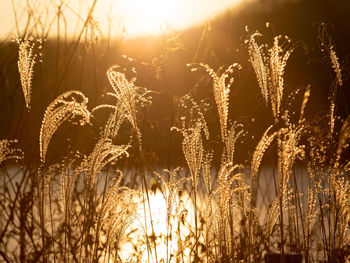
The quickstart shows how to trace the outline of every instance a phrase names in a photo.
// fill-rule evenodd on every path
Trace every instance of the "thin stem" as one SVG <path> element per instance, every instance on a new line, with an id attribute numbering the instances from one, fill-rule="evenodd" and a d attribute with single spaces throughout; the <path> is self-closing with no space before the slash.
<path id="1" fill-rule="evenodd" d="M 194 211 L 195 227 L 195 237 L 196 241 L 195 250 L 195 261 L 199 260 L 198 259 L 198 241 L 197 243 L 198 237 L 198 231 L 197 214 L 197 197 L 196 190 L 194 187 L 193 191 L 194 197 Z"/>

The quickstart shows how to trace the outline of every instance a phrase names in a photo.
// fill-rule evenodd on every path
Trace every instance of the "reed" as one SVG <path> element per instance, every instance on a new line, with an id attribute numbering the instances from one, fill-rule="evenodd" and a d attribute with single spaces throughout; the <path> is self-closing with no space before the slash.
<path id="1" fill-rule="evenodd" d="M 143 119 L 152 104 L 152 95 L 158 93 L 142 86 L 142 78 L 137 78 L 136 66 L 128 68 L 115 64 L 107 68 L 105 78 L 111 92 L 105 90 L 102 103 L 90 106 L 84 91 L 72 90 L 62 92 L 52 100 L 44 110 L 35 140 L 28 138 L 36 148 L 40 164 L 34 167 L 26 166 L 23 160 L 25 153 L 17 139 L 0 139 L 1 188 L 0 195 L 1 207 L 0 254 L 5 261 L 26 262 L 261 262 L 266 254 L 278 251 L 283 261 L 286 254 L 302 254 L 305 262 L 347 262 L 350 258 L 350 185 L 349 180 L 350 162 L 347 158 L 350 135 L 350 115 L 343 119 L 337 115 L 337 98 L 339 89 L 347 85 L 343 65 L 336 52 L 335 44 L 328 33 L 326 24 L 319 27 L 319 42 L 334 77 L 330 88 L 329 109 L 322 122 L 306 113 L 312 89 L 311 85 L 292 91 L 285 81 L 288 61 L 300 43 L 278 34 L 268 42 L 260 32 L 248 33 L 246 41 L 248 58 L 252 68 L 255 84 L 270 112 L 271 121 L 258 136 L 259 140 L 249 150 L 251 157 L 243 163 L 236 162 L 241 141 L 249 140 L 254 131 L 241 121 L 230 118 L 232 96 L 237 72 L 245 69 L 236 62 L 217 70 L 205 63 L 189 63 L 190 71 L 197 71 L 210 87 L 210 98 L 201 100 L 194 90 L 179 98 L 174 98 L 175 110 L 170 129 L 180 142 L 170 151 L 181 150 L 182 167 L 159 170 L 148 162 L 147 151 L 143 138 L 149 124 Z M 33 114 L 38 112 L 31 98 L 35 75 L 41 73 L 34 68 L 45 48 L 42 40 L 34 40 L 27 31 L 23 39 L 17 39 L 18 51 L 17 66 L 27 114 Z M 62 87 L 63 79 L 85 31 L 90 40 L 88 46 L 96 60 L 94 37 L 99 29 L 93 19 L 94 1 L 87 18 L 83 20 L 83 28 L 72 48 L 72 54 L 65 58 L 67 69 L 62 69 L 60 64 L 55 64 L 55 71 L 60 77 L 53 82 L 55 86 Z M 68 139 L 61 143 L 70 145 L 69 151 L 63 152 L 51 145 L 62 138 L 56 136 L 67 122 L 77 124 L 86 132 L 80 135 L 90 145 L 81 150 Z M 301 182 L 296 172 L 299 164 L 305 168 L 302 176 L 307 178 Z M 264 173 L 268 156 L 274 163 L 268 174 Z M 158 207 L 165 212 L 159 223 L 154 209 Z M 153 199 L 158 193 L 164 199 L 162 204 Z M 57 16 L 59 28 L 64 15 L 59 11 Z M 263 188 L 264 181 L 271 186 L 266 193 Z M 51 153 L 60 156 L 59 160 L 50 159 Z M 94 74 L 98 73 L 97 66 L 92 64 Z M 131 58 L 128 65 L 138 65 Z M 291 104 L 299 108 L 294 113 Z M 136 171 L 131 181 L 130 171 Z M 57 49 L 57 58 L 63 50 Z"/>

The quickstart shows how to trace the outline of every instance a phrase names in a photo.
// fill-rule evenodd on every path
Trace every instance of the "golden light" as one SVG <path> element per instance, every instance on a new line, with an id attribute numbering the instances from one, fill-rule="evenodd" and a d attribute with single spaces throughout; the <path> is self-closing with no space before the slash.
<path id="1" fill-rule="evenodd" d="M 218 0 L 214 1 L 210 0 L 118 0 L 104 0 L 98 9 L 103 10 L 107 7 L 111 8 L 111 14 L 114 21 L 120 21 L 124 25 L 127 36 L 136 36 L 160 33 L 169 25 L 176 30 L 180 30 L 205 21 L 243 1 L 244 0 Z M 97 18 L 107 17 L 106 15 L 96 10 Z M 103 23 L 103 19 L 98 19 L 102 26 Z"/>
<path id="2" fill-rule="evenodd" d="M 159 32 L 168 24 L 172 25 L 180 14 L 181 9 L 184 5 L 184 1 L 180 0 L 130 0 L 128 1 L 123 1 L 119 4 L 116 4 L 115 14 L 120 14 L 123 22 L 125 23 L 126 31 L 132 34 L 150 34 Z"/>
<path id="3" fill-rule="evenodd" d="M 221 12 L 233 7 L 246 0 L 142 0 L 99 0 L 93 6 L 94 0 L 72 0 L 68 1 L 62 1 L 61 14 L 61 27 L 65 29 L 70 36 L 78 35 L 91 7 L 94 7 L 92 17 L 105 37 L 110 33 L 113 36 L 119 36 L 121 32 L 125 32 L 127 37 L 134 37 L 160 33 L 169 25 L 176 30 L 181 30 L 197 24 L 199 24 L 211 19 Z M 24 12 L 27 7 L 27 2 L 20 0 L 4 0 L 3 7 L 0 11 L 0 35 L 8 34 L 15 29 L 15 18 L 13 13 L 7 10 L 12 10 L 12 4 L 17 7 L 17 11 L 18 25 L 21 30 L 26 27 L 28 15 L 36 15 L 41 22 L 45 21 L 49 23 L 53 22 L 48 35 L 56 36 L 57 32 L 56 18 L 58 5 L 61 1 L 48 1 L 44 0 L 28 1 L 32 4 L 31 7 L 36 12 L 28 14 Z"/>
<path id="4" fill-rule="evenodd" d="M 194 229 L 194 217 L 193 204 L 191 198 L 187 193 L 184 193 L 181 198 L 184 206 L 188 212 L 185 217 L 188 226 L 181 225 L 181 233 L 179 238 L 177 228 L 179 222 L 176 217 L 170 217 L 170 222 L 171 228 L 168 228 L 167 223 L 167 213 L 166 202 L 161 192 L 157 190 L 156 192 L 149 192 L 149 206 L 145 195 L 141 198 L 136 200 L 139 204 L 136 218 L 126 231 L 120 249 L 119 255 L 123 262 L 129 262 L 131 259 L 131 255 L 136 252 L 135 249 L 137 249 L 139 254 L 139 260 L 142 262 L 148 262 L 148 258 L 152 262 L 156 262 L 155 255 L 155 251 L 152 242 L 152 249 L 148 250 L 147 240 L 146 236 L 151 237 L 153 230 L 156 238 L 156 248 L 158 260 L 162 259 L 166 262 L 167 255 L 180 253 L 177 240 L 181 238 L 183 242 L 190 234 L 190 229 L 188 228 Z M 186 247 L 183 250 L 183 257 L 190 261 L 190 249 Z M 170 235 L 168 246 L 166 240 L 166 235 Z M 151 215 L 152 217 L 152 225 L 151 222 Z M 174 259 L 169 262 L 173 262 Z"/>

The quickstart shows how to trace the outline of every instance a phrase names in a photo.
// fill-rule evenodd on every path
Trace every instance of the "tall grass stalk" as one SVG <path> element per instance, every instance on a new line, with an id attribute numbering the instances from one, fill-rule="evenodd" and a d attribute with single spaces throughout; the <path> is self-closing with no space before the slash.
<path id="1" fill-rule="evenodd" d="M 316 124 L 308 117 L 306 108 L 311 94 L 311 85 L 299 90 L 289 91 L 284 78 L 290 56 L 299 44 L 285 36 L 276 36 L 268 43 L 258 31 L 249 34 L 246 41 L 249 60 L 265 105 L 271 108 L 271 122 L 267 124 L 245 165 L 236 162 L 238 143 L 253 132 L 239 122 L 230 119 L 230 95 L 235 84 L 233 75 L 242 67 L 237 63 L 215 70 L 205 63 L 190 63 L 191 70 L 206 74 L 211 85 L 211 100 L 199 100 L 188 94 L 177 100 L 178 106 L 171 118 L 175 127 L 169 128 L 180 133 L 184 167 L 165 170 L 160 174 L 153 166 L 150 173 L 145 168 L 148 164 L 145 156 L 147 145 L 143 145 L 142 135 L 147 125 L 142 126 L 142 109 L 152 103 L 151 91 L 139 86 L 135 68 L 126 69 L 119 65 L 113 65 L 107 69 L 106 78 L 111 87 L 111 92 L 106 92 L 110 99 L 90 110 L 87 96 L 79 90 L 64 91 L 53 99 L 44 110 L 36 142 L 39 164 L 18 168 L 22 175 L 20 179 L 10 173 L 11 167 L 4 164 L 14 160 L 22 164 L 24 154 L 14 139 L 0 139 L 1 187 L 1 216 L 5 217 L 0 236 L 0 251 L 3 258 L 13 257 L 13 261 L 54 262 L 102 262 L 141 261 L 147 257 L 148 262 L 261 262 L 265 254 L 278 251 L 282 255 L 281 262 L 285 262 L 284 255 L 292 253 L 303 253 L 305 263 L 326 260 L 330 262 L 346 262 L 350 256 L 349 248 L 350 234 L 350 185 L 349 181 L 350 163 L 346 158 L 350 137 L 350 116 L 343 119 L 337 116 L 337 97 L 341 88 L 346 85 L 343 66 L 325 25 L 321 25 L 319 33 L 320 45 L 334 75 L 330 90 L 329 105 L 324 127 L 320 121 Z M 59 2 L 55 19 L 57 23 L 56 56 L 54 86 L 60 90 L 71 67 L 73 59 L 85 36 L 85 47 L 91 52 L 94 96 L 99 95 L 97 59 L 99 55 L 94 35 L 99 29 L 92 16 L 98 0 L 94 0 L 78 34 L 62 64 L 59 59 L 67 48 L 62 49 L 61 36 L 66 33 L 61 27 L 65 20 L 64 1 Z M 34 111 L 37 106 L 32 101 L 32 92 L 36 93 L 34 76 L 44 73 L 33 70 L 39 56 L 36 44 L 29 34 L 35 32 L 43 38 L 47 32 L 31 24 L 40 19 L 29 14 L 23 40 L 18 40 L 19 53 L 17 66 L 25 103 L 22 108 Z M 53 146 L 67 121 L 76 124 L 89 133 L 84 155 L 71 147 L 65 154 Z M 157 214 L 153 212 L 152 193 L 160 190 L 165 201 L 165 232 L 158 235 Z M 120 161 L 127 158 L 136 168 L 136 174 L 130 186 Z M 275 157 L 267 178 L 262 178 L 266 155 Z M 141 223 L 144 233 L 135 229 L 134 223 L 139 220 L 138 209 L 141 205 L 144 219 Z M 299 162 L 307 168 L 303 175 L 308 178 L 300 182 L 296 171 Z M 128 258 L 122 260 L 122 249 L 125 244 L 133 244 Z M 263 179 L 271 185 L 272 193 L 262 193 Z M 83 76 L 88 55 L 84 51 L 81 66 Z M 12 242 L 19 245 L 13 249 L 13 255 L 9 254 Z M 169 142 L 170 150 L 175 152 L 176 143 Z M 190 206 L 185 206 L 185 197 L 189 196 Z M 135 242 L 132 237 L 136 231 L 140 235 Z M 292 104 L 299 108 L 298 113 L 293 113 Z M 186 176 L 182 177 L 180 168 L 184 168 Z M 322 256 L 318 257 L 317 246 L 321 249 Z M 209 114 L 218 117 L 208 121 Z M 18 17 L 15 11 L 15 20 L 18 28 Z M 98 119 L 104 112 L 106 119 Z M 190 187 L 185 186 L 187 181 L 191 181 Z M 59 161 L 53 157 L 56 151 Z M 78 128 L 68 124 L 73 129 Z"/>

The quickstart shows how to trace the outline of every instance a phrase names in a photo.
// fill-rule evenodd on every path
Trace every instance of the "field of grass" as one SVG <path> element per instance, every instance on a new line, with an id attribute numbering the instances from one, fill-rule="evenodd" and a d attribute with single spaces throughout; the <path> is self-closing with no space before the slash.
<path id="1" fill-rule="evenodd" d="M 160 80 L 166 75 L 162 70 L 170 55 L 183 47 L 175 32 L 169 31 L 164 38 L 164 47 L 152 62 L 152 74 L 138 69 L 144 64 L 118 52 L 111 57 L 110 39 L 97 41 L 93 31 L 93 4 L 77 39 L 61 42 L 59 32 L 56 40 L 38 36 L 31 27 L 5 48 L 16 52 L 1 64 L 3 89 L 2 93 L 10 102 L 14 93 L 17 105 L 4 105 L 4 109 L 22 107 L 23 114 L 14 113 L 13 126 L 9 125 L 5 139 L 0 137 L 0 262 L 264 262 L 266 256 L 277 252 L 280 262 L 287 263 L 287 255 L 301 255 L 304 262 L 350 262 L 350 190 L 349 169 L 350 116 L 338 109 L 339 96 L 349 85 L 346 66 L 337 54 L 337 46 L 326 23 L 318 23 L 317 43 L 330 77 L 327 111 L 308 116 L 308 103 L 318 88 L 310 85 L 293 88 L 285 81 L 289 63 L 296 51 L 305 48 L 305 43 L 276 33 L 269 22 L 259 31 L 246 28 L 241 52 L 245 52 L 248 59 L 244 62 L 232 60 L 228 65 L 212 66 L 199 60 L 196 52 L 183 68 L 193 87 L 180 96 L 174 95 L 165 87 L 151 87 L 149 78 Z M 246 69 L 243 65 L 249 68 L 258 100 L 267 116 L 261 121 L 249 116 L 232 119 L 235 100 L 231 96 Z M 152 104 L 160 93 L 170 94 L 172 111 L 166 110 L 169 126 L 165 132 L 170 134 L 165 141 L 158 130 L 162 127 L 149 116 L 164 109 L 152 109 Z M 208 27 L 204 28 L 197 51 L 203 51 Z M 152 150 L 162 143 L 166 145 L 161 152 L 168 157 L 159 156 Z M 111 62 L 105 71 L 97 66 L 97 60 Z M 45 61 L 46 57 L 56 57 L 56 62 Z M 20 88 L 13 92 L 12 83 L 17 83 Z M 69 74 L 81 76 L 70 81 Z M 92 81 L 84 80 L 87 74 Z"/>

